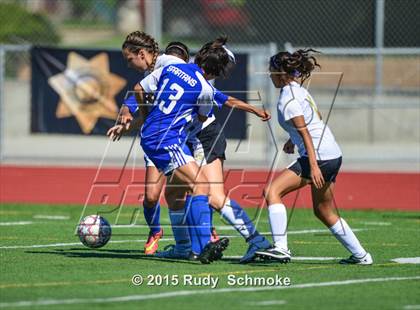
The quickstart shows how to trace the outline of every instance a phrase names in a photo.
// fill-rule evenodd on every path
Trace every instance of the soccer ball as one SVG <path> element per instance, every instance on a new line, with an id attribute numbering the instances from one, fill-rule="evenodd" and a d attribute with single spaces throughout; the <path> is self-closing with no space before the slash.
<path id="1" fill-rule="evenodd" d="M 106 219 L 98 215 L 89 215 L 84 218 L 79 224 L 77 229 L 77 233 L 81 242 L 86 246 L 90 248 L 98 248 L 102 247 L 107 244 L 111 237 L 111 227 Z"/>

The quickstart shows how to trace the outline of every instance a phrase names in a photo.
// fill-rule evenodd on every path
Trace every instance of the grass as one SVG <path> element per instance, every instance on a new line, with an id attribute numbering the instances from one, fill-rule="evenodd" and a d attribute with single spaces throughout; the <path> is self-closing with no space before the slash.
<path id="1" fill-rule="evenodd" d="M 357 233 L 362 243 L 373 255 L 376 263 L 372 266 L 342 266 L 337 264 L 337 260 L 298 260 L 286 265 L 258 262 L 240 266 L 237 259 L 228 257 L 243 255 L 247 246 L 235 231 L 218 228 L 219 235 L 231 235 L 231 245 L 225 253 L 226 258 L 210 265 L 203 265 L 197 262 L 166 260 L 145 257 L 142 253 L 143 240 L 148 236 L 145 227 L 114 227 L 111 242 L 101 249 L 91 250 L 79 244 L 74 229 L 83 210 L 83 206 L 59 206 L 8 204 L 0 206 L 0 308 L 12 308 L 20 304 L 9 304 L 22 301 L 57 300 L 57 304 L 36 306 L 28 303 L 26 308 L 45 309 L 72 309 L 76 307 L 130 309 L 169 306 L 173 309 L 224 308 L 228 309 L 269 308 L 300 309 L 306 308 L 377 309 L 403 309 L 408 305 L 420 305 L 420 281 L 416 279 L 397 281 L 383 281 L 344 285 L 332 284 L 322 287 L 300 287 L 301 284 L 362 279 L 420 276 L 420 266 L 413 264 L 398 264 L 390 260 L 399 257 L 419 257 L 420 213 L 405 212 L 355 211 L 342 211 L 342 215 L 353 228 L 360 229 Z M 296 209 L 289 225 L 289 245 L 295 257 L 345 257 L 349 255 L 343 248 L 313 216 L 308 209 Z M 130 283 L 133 274 L 141 274 L 147 282 L 147 275 L 176 275 L 181 279 L 186 274 L 202 277 L 209 274 L 220 279 L 217 288 L 181 285 L 173 286 L 135 286 Z M 261 277 L 271 277 L 277 275 L 290 278 L 291 285 L 288 289 L 241 290 L 245 287 L 227 285 L 227 275 Z M 124 208 L 120 214 L 118 224 L 129 224 L 137 208 Z M 85 214 L 94 214 L 99 210 L 111 223 L 115 223 L 116 213 L 104 214 L 106 208 L 102 207 L 89 207 Z M 264 209 L 257 228 L 262 232 L 270 231 Z M 119 299 L 98 303 L 102 298 L 133 296 L 139 300 L 125 301 Z M 76 304 L 66 304 L 61 301 L 72 299 L 89 299 Z M 166 209 L 162 209 L 162 224 L 168 225 Z M 43 245 L 45 246 L 13 249 L 4 246 L 28 246 Z M 46 219 L 45 215 L 64 216 L 61 220 Z M 3 226 L 14 222 L 30 222 L 30 224 Z M 170 227 L 164 226 L 166 238 L 170 238 Z M 301 233 L 310 229 L 325 231 L 313 233 Z M 226 226 L 215 217 L 215 226 Z M 249 215 L 258 214 L 258 210 L 248 209 Z M 223 288 L 240 289 L 236 291 L 219 291 Z M 145 224 L 141 214 L 136 223 Z M 47 244 L 76 243 L 46 247 Z M 191 294 L 203 289 L 209 290 L 202 294 Z M 172 241 L 160 242 L 161 249 Z M 173 292 L 177 294 L 161 295 Z"/>

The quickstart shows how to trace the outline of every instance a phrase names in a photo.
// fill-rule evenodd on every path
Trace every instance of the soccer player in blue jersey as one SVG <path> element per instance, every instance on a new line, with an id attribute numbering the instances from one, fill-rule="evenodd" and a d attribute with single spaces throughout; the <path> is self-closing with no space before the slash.
<path id="1" fill-rule="evenodd" d="M 167 46 L 163 55 L 159 55 L 159 51 L 157 43 L 150 35 L 140 31 L 134 31 L 127 36 L 123 44 L 123 54 L 130 67 L 140 71 L 145 71 L 152 72 L 156 69 L 172 64 L 186 63 L 189 59 L 189 50 L 187 46 L 181 42 L 170 42 Z M 154 254 L 158 248 L 158 243 L 163 235 L 163 231 L 160 224 L 160 197 L 165 181 L 162 173 L 157 169 L 152 161 L 145 155 L 144 157 L 146 166 L 145 183 L 145 195 L 143 203 L 143 211 L 145 219 L 150 229 L 148 238 L 144 246 L 144 254 L 149 255 Z M 127 124 L 133 120 L 133 115 L 141 115 L 144 120 L 149 112 L 149 106 L 139 106 L 136 99 L 133 95 L 126 99 L 125 105 L 121 107 L 121 116 L 120 123 Z M 171 196 L 173 187 L 168 189 L 164 194 Z M 142 84 L 136 84 L 135 89 L 139 93 L 140 89 L 136 89 Z M 150 88 L 156 90 L 157 85 L 151 85 Z M 168 205 L 172 202 L 167 196 Z M 213 230 L 212 237 L 217 235 Z"/>
<path id="2" fill-rule="evenodd" d="M 187 46 L 181 42 L 170 42 L 167 46 L 163 55 L 158 56 L 157 44 L 153 38 L 144 32 L 136 31 L 128 35 L 123 45 L 123 54 L 130 66 L 140 71 L 148 70 L 149 73 L 156 69 L 172 64 L 186 63 L 189 59 L 189 50 Z M 160 223 L 160 197 L 165 181 L 163 175 L 155 166 L 151 160 L 145 155 L 146 170 L 145 183 L 145 195 L 143 205 L 144 216 L 150 229 L 149 236 L 144 246 L 144 253 L 148 255 L 154 254 L 158 248 L 158 243 L 163 234 Z M 121 123 L 126 124 L 133 120 L 133 115 L 139 114 L 139 107 L 136 99 L 133 95 L 126 99 L 125 105 L 121 109 Z M 165 192 L 165 197 L 168 203 L 178 203 L 175 199 L 171 199 L 177 188 L 169 187 Z M 217 241 L 217 235 L 214 229 L 212 229 L 212 241 Z M 141 113 L 144 119 L 149 112 L 148 109 L 142 109 Z M 156 90 L 157 84 L 150 85 L 147 88 Z M 135 87 L 141 86 L 141 83 Z"/>
<path id="3" fill-rule="evenodd" d="M 188 141 L 195 157 L 202 168 L 201 170 L 206 176 L 210 184 L 210 203 L 213 208 L 220 213 L 224 220 L 231 224 L 246 241 L 248 244 L 248 249 L 244 256 L 240 260 L 241 263 L 250 263 L 255 257 L 255 252 L 259 250 L 264 250 L 271 246 L 269 242 L 261 235 L 258 232 L 247 214 L 235 200 L 229 198 L 225 193 L 223 173 L 223 163 L 225 159 L 226 140 L 220 124 L 216 120 L 212 112 L 205 123 L 194 121 L 190 127 L 190 132 L 193 138 Z M 263 110 L 260 111 L 252 106 L 232 97 L 226 95 L 216 90 L 214 103 L 220 108 L 224 105 L 241 109 L 256 114 L 263 120 L 268 120 L 271 116 Z M 232 52 L 225 47 L 227 39 L 222 37 L 215 41 L 205 44 L 200 50 L 196 56 L 195 61 L 199 66 L 205 66 L 205 61 L 203 57 L 212 46 L 216 44 L 224 47 L 229 56 L 232 66 L 235 62 L 235 58 Z M 192 249 L 193 253 L 199 253 L 202 247 L 199 242 L 199 238 L 194 230 L 194 227 L 190 227 L 190 234 L 192 242 Z M 185 195 L 181 192 L 177 198 L 180 199 Z M 187 206 L 190 198 L 187 194 Z"/>
<path id="4" fill-rule="evenodd" d="M 228 243 L 228 239 L 224 238 L 215 243 L 210 243 L 210 217 L 208 201 L 209 185 L 205 175 L 199 173 L 199 168 L 186 144 L 187 134 L 185 128 L 186 124 L 196 117 L 204 122 L 212 108 L 214 95 L 214 88 L 206 81 L 222 74 L 229 62 L 226 52 L 221 46 L 214 46 L 205 56 L 208 62 L 204 70 L 194 64 L 182 64 L 170 65 L 152 72 L 146 79 L 157 80 L 157 89 L 152 109 L 144 121 L 141 132 L 141 144 L 144 151 L 160 171 L 171 177 L 168 181 L 174 184 L 184 184 L 188 185 L 193 194 L 191 201 L 191 215 L 194 226 L 198 229 L 202 244 L 207 244 L 200 255 L 200 262 L 209 263 L 225 249 Z M 173 213 L 171 219 L 176 245 L 172 252 L 176 257 L 189 256 L 191 245 L 188 233 L 188 228 L 184 222 L 184 215 Z M 154 89 L 142 89 L 147 93 L 155 91 Z M 115 135 L 111 130 L 110 135 Z"/>
<path id="5" fill-rule="evenodd" d="M 223 184 L 223 163 L 225 156 L 226 141 L 219 125 L 215 120 L 214 114 L 203 124 L 197 121 L 190 127 L 190 135 L 189 144 L 191 149 L 199 163 L 204 166 L 203 172 L 209 177 L 212 207 L 219 211 L 222 215 L 246 240 L 249 244 L 249 248 L 247 252 L 241 260 L 244 263 L 251 261 L 256 250 L 260 250 L 270 246 L 269 242 L 259 234 L 246 214 L 238 204 L 234 201 L 225 196 Z M 215 103 L 220 107 L 224 104 L 230 107 L 235 107 L 255 114 L 265 120 L 269 119 L 269 114 L 262 110 L 256 108 L 232 97 L 229 97 L 217 91 L 214 98 Z M 210 42 L 202 47 L 196 59 L 198 64 L 202 64 L 202 57 L 213 44 L 217 44 L 223 47 L 229 57 L 230 64 L 234 63 L 234 55 L 225 46 L 226 38 L 220 38 L 214 42 Z M 202 251 L 205 245 L 201 243 L 200 237 L 191 221 L 192 221 L 189 215 L 188 219 L 193 252 L 198 254 Z M 174 191 L 172 186 L 166 189 L 166 199 L 169 205 L 173 204 L 184 199 L 185 191 Z M 179 57 L 185 56 L 187 48 L 179 42 L 174 42 L 174 45 L 169 44 L 164 54 L 169 54 L 168 51 L 177 51 L 176 55 Z M 146 89 L 156 90 L 157 79 L 146 79 L 139 83 Z M 170 59 L 171 56 L 165 55 L 158 57 L 156 64 L 157 68 L 162 59 L 169 58 L 167 64 L 172 62 L 176 59 Z M 173 256 L 171 251 L 159 255 L 165 256 L 166 255 Z M 185 212 L 181 205 L 182 210 L 177 210 L 180 212 L 170 211 L 172 213 L 180 213 Z M 137 109 L 137 105 L 135 101 L 134 104 L 131 110 Z M 187 196 L 187 205 L 189 202 L 191 196 Z M 157 182 L 156 185 L 163 185 L 163 182 Z M 160 194 L 161 186 L 155 186 L 155 189 L 160 187 L 159 192 Z M 199 137 L 195 136 L 199 131 Z M 153 164 L 146 167 L 149 169 Z M 191 211 L 186 214 L 191 215 Z"/>

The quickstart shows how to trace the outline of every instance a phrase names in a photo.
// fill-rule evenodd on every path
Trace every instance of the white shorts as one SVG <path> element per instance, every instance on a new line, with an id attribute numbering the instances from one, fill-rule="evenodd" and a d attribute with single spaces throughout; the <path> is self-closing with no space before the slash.
<path id="1" fill-rule="evenodd" d="M 144 154 L 144 159 L 146 168 L 147 167 L 155 167 L 155 165 L 146 154 Z"/>

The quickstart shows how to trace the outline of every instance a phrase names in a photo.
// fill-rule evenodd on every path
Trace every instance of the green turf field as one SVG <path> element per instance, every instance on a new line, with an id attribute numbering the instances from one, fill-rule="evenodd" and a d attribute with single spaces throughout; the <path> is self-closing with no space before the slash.
<path id="1" fill-rule="evenodd" d="M 161 260 L 143 256 L 142 249 L 147 231 L 145 227 L 114 227 L 111 242 L 101 249 L 91 250 L 81 245 L 73 232 L 83 208 L 78 206 L 12 205 L 1 205 L 0 210 L 0 308 L 71 309 L 76 308 L 157 309 L 166 306 L 176 309 L 268 309 L 272 308 L 297 309 L 420 309 L 420 264 L 401 264 L 390 261 L 395 258 L 420 256 L 420 213 L 364 211 L 342 211 L 341 215 L 355 229 L 362 243 L 373 255 L 375 262 L 374 266 L 342 266 L 337 264 L 338 257 L 347 257 L 348 253 L 342 247 L 315 218 L 310 210 L 298 209 L 293 213 L 289 228 L 289 243 L 296 260 L 287 265 L 260 262 L 241 266 L 236 257 L 245 253 L 246 246 L 242 239 L 215 217 L 215 221 L 219 234 L 232 236 L 230 246 L 225 253 L 225 258 L 210 265 L 203 265 L 198 262 Z M 288 287 L 276 287 L 227 285 L 228 275 L 238 277 L 289 277 L 292 284 Z M 183 275 L 190 275 L 203 278 L 208 275 L 220 279 L 216 288 L 183 285 Z M 177 285 L 147 286 L 147 277 L 149 275 L 176 275 L 181 283 Z M 135 207 L 121 210 L 118 223 L 122 225 L 130 223 Z M 262 232 L 269 232 L 266 214 L 263 210 L 258 228 Z M 130 279 L 136 274 L 142 275 L 145 282 L 140 286 L 134 286 Z M 171 243 L 170 227 L 166 227 L 165 242 L 161 243 L 160 248 Z M 102 214 L 111 222 L 115 221 L 117 210 L 111 214 Z M 162 210 L 162 223 L 168 225 L 166 210 Z M 85 214 L 94 214 L 97 209 L 92 207 Z M 145 224 L 141 214 L 136 224 Z M 249 209 L 250 214 L 258 211 Z"/>

